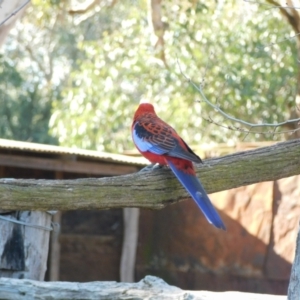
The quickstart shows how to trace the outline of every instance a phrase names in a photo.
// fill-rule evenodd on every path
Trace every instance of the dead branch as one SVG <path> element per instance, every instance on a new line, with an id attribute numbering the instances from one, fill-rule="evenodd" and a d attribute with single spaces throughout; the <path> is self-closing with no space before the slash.
<path id="1" fill-rule="evenodd" d="M 287 120 L 283 122 L 277 123 L 264 123 L 258 124 L 247 122 L 245 121 L 231 116 L 221 109 L 220 106 L 214 104 L 208 100 L 203 91 L 202 88 L 195 83 L 189 78 L 181 71 L 181 73 L 190 84 L 201 94 L 202 98 L 206 104 L 207 103 L 210 106 L 215 110 L 217 111 L 226 118 L 232 121 L 242 124 L 251 128 L 268 127 L 278 127 L 286 125 L 293 123 L 298 123 L 300 122 L 300 118 Z M 260 132 L 255 132 L 258 133 Z"/>
<path id="2" fill-rule="evenodd" d="M 249 134 L 263 134 L 265 135 L 270 134 L 274 136 L 277 135 L 286 134 L 284 135 L 293 134 L 300 130 L 300 127 L 299 127 L 295 129 L 279 131 L 276 131 L 278 127 L 277 128 L 275 125 L 273 130 L 265 131 L 252 131 L 251 128 L 249 130 L 244 128 L 231 125 L 232 126 L 227 126 L 213 120 L 210 116 L 207 118 L 203 116 L 202 115 L 202 119 L 206 120 L 208 122 L 216 125 L 223 128 L 234 131 L 238 131 L 246 134 L 246 138 Z M 245 140 L 245 138 L 242 139 Z"/>
<path id="3" fill-rule="evenodd" d="M 0 278 L 0 289 L 1 299 L 13 300 L 30 299 L 54 299 L 58 300 L 62 299 L 67 300 L 81 299 L 92 300 L 96 299 L 100 300 L 127 299 L 134 299 L 138 300 L 147 299 L 176 299 L 213 300 L 227 300 L 231 299 L 256 300 L 284 300 L 287 296 L 282 296 L 237 292 L 229 292 L 191 291 L 183 290 L 177 287 L 168 285 L 165 281 L 157 277 L 151 276 L 147 276 L 137 283 L 124 283 L 108 281 L 104 282 L 88 282 L 84 283 L 70 282 L 42 282 L 25 279 L 21 280 L 8 278 Z"/>

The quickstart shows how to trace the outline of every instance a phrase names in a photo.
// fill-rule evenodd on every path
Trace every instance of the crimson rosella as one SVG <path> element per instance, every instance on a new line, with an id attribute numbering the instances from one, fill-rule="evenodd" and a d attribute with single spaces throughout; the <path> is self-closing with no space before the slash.
<path id="1" fill-rule="evenodd" d="M 140 153 L 152 163 L 162 165 L 168 165 L 174 174 L 195 201 L 204 214 L 208 222 L 212 224 L 218 228 L 226 230 L 225 226 L 219 215 L 213 206 L 205 191 L 196 175 L 192 162 L 201 163 L 202 161 L 190 148 L 171 126 L 160 119 L 156 114 L 153 105 L 149 103 L 141 103 L 135 113 L 132 128 L 132 137 L 135 144 Z"/>

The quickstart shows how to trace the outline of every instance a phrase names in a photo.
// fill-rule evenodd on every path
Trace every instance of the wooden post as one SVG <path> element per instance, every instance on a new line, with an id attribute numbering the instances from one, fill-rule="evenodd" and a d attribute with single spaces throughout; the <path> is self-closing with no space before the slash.
<path id="1" fill-rule="evenodd" d="M 50 243 L 49 264 L 49 280 L 52 281 L 58 281 L 59 279 L 60 267 L 60 247 L 59 238 L 60 232 L 61 216 L 61 212 L 59 211 L 53 215 L 53 223 L 57 225 L 53 231 L 51 232 Z M 55 179 L 63 179 L 63 172 L 58 171 L 56 172 L 55 173 Z"/>
<path id="2" fill-rule="evenodd" d="M 134 275 L 136 255 L 138 236 L 139 212 L 139 208 L 123 208 L 124 229 L 123 244 L 122 251 L 120 269 L 120 282 L 134 282 Z"/>
<path id="3" fill-rule="evenodd" d="M 4 178 L 5 176 L 5 167 L 0 165 L 0 178 Z M 0 208 L 0 214 L 3 213 L 7 213 L 10 211 L 5 210 L 1 210 Z"/>
<path id="4" fill-rule="evenodd" d="M 51 220 L 52 216 L 48 213 L 45 212 L 19 211 L 5 213 L 4 211 L 0 216 L 0 277 L 4 277 L 24 279 L 44 280 L 47 262 L 49 241 L 50 231 L 46 229 L 51 229 Z M 38 228 L 30 227 L 30 225 L 41 226 Z M 13 222 L 25 223 L 29 225 L 18 224 Z M 1 219 L 5 218 L 9 220 Z"/>
<path id="5" fill-rule="evenodd" d="M 299 300 L 300 298 L 300 249 L 300 228 L 299 226 L 298 233 L 296 242 L 296 246 L 295 257 L 292 268 L 290 279 L 288 290 L 288 300 Z"/>
<path id="6" fill-rule="evenodd" d="M 58 227 L 54 226 L 54 230 L 51 233 L 50 241 L 49 266 L 49 280 L 52 281 L 59 281 L 60 265 L 60 245 L 59 240 L 60 230 L 61 216 L 61 212 L 56 212 L 53 216 L 53 223 L 58 225 L 56 226 Z"/>

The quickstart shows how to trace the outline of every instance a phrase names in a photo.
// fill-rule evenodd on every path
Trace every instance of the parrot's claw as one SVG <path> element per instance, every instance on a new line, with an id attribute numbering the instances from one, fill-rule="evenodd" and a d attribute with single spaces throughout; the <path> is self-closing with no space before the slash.
<path id="1" fill-rule="evenodd" d="M 164 165 L 156 164 L 152 163 L 154 164 L 151 164 L 145 167 L 138 172 L 150 171 L 160 169 L 165 167 Z"/>

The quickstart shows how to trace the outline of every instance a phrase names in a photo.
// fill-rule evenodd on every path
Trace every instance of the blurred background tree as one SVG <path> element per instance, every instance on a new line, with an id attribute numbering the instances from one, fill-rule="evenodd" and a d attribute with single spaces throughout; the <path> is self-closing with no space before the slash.
<path id="1" fill-rule="evenodd" d="M 223 125 L 237 125 L 224 118 L 202 101 L 200 94 L 184 78 L 179 68 L 195 82 L 201 85 L 207 98 L 232 116 L 254 123 L 270 123 L 285 121 L 296 111 L 297 77 L 298 68 L 297 55 L 297 40 L 291 37 L 294 31 L 278 9 L 270 9 L 274 3 L 262 5 L 258 3 L 240 1 L 148 0 L 98 1 L 34 0 L 20 21 L 12 30 L 1 50 L 0 95 L 1 137 L 47 143 L 57 143 L 68 146 L 119 152 L 132 148 L 130 129 L 133 114 L 140 100 L 150 101 L 155 105 L 160 116 L 175 127 L 189 144 L 236 142 L 246 135 L 238 131 L 229 130 L 207 121 L 208 117 Z M 283 134 L 278 136 L 253 134 L 247 137 L 247 141 L 274 139 L 284 139 Z"/>

